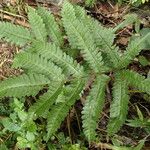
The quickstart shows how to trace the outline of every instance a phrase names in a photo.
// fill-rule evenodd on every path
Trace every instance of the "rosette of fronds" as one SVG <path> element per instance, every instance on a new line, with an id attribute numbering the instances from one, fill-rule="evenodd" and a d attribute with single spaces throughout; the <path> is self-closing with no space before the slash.
<path id="1" fill-rule="evenodd" d="M 0 38 L 13 44 L 23 47 L 23 50 L 15 56 L 12 67 L 16 68 L 20 68 L 24 70 L 23 74 L 19 76 L 6 79 L 0 83 L 0 97 L 15 97 L 19 98 L 27 96 L 36 96 L 41 90 L 45 89 L 36 102 L 31 105 L 29 109 L 29 113 L 34 113 L 37 119 L 39 117 L 47 118 L 47 140 L 54 135 L 71 108 L 80 97 L 85 85 L 87 85 L 87 79 L 94 76 L 92 87 L 85 102 L 82 113 L 83 131 L 89 142 L 95 141 L 97 135 L 96 132 L 100 116 L 104 106 L 107 92 L 106 89 L 111 81 L 113 87 L 112 90 L 113 99 L 110 105 L 110 119 L 108 125 L 108 135 L 112 136 L 115 133 L 117 133 L 125 121 L 128 113 L 128 105 L 130 98 L 128 87 L 136 88 L 145 93 L 150 94 L 150 79 L 143 76 L 131 70 L 126 69 L 127 67 L 142 50 L 145 42 L 147 42 L 150 36 L 149 32 L 144 35 L 138 37 L 131 40 L 124 53 L 121 53 L 118 47 L 114 44 L 115 30 L 111 28 L 105 28 L 96 20 L 87 15 L 83 8 L 73 5 L 65 0 L 61 11 L 62 27 L 57 23 L 54 16 L 48 11 L 43 8 L 38 8 L 35 11 L 33 8 L 29 8 L 28 15 L 30 26 L 30 28 L 24 28 L 20 26 L 4 22 L 0 22 Z M 66 45 L 71 51 L 75 50 L 82 55 L 84 61 L 81 63 L 65 52 Z M 63 37 L 62 29 L 66 33 L 69 44 L 65 43 Z"/>

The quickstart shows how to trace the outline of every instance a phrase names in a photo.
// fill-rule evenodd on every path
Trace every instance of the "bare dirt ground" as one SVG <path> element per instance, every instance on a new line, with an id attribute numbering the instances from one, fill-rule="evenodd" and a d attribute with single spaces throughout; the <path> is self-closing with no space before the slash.
<path id="1" fill-rule="evenodd" d="M 8 77 L 13 76 L 19 74 L 19 70 L 12 69 L 11 66 L 14 55 L 18 50 L 18 48 L 10 45 L 8 43 L 1 41 L 0 42 L 0 80 L 6 79 Z"/>

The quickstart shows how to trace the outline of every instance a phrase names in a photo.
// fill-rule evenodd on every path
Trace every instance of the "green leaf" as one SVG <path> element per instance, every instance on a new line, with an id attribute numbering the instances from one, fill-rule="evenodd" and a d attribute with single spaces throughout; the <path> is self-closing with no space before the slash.
<path id="1" fill-rule="evenodd" d="M 21 149 L 28 147 L 28 143 L 27 139 L 24 138 L 20 136 L 18 137 L 17 138 L 17 146 Z"/>
<path id="2" fill-rule="evenodd" d="M 62 72 L 61 68 L 57 67 L 55 64 L 43 57 L 38 54 L 34 54 L 26 52 L 22 52 L 18 54 L 14 59 L 12 67 L 16 68 L 20 68 L 28 70 L 29 72 L 42 74 L 52 79 L 59 80 L 63 79 L 65 77 L 62 74 Z"/>
<path id="3" fill-rule="evenodd" d="M 110 106 L 110 118 L 109 123 L 107 129 L 108 133 L 110 136 L 117 132 L 121 127 L 125 121 L 126 120 L 126 116 L 128 112 L 128 104 L 129 100 L 128 91 L 128 86 L 126 81 L 122 79 L 120 75 L 116 73 L 115 78 L 115 82 L 113 88 L 113 100 Z"/>
<path id="4" fill-rule="evenodd" d="M 128 121 L 127 125 L 133 127 L 137 128 L 138 127 L 142 127 L 143 126 L 143 122 L 138 118 L 133 119 L 135 120 L 126 120 Z"/>
<path id="5" fill-rule="evenodd" d="M 9 150 L 5 144 L 3 143 L 1 144 L 0 145 L 0 149 L 3 150 Z"/>
<path id="6" fill-rule="evenodd" d="M 81 77 L 83 74 L 83 67 L 78 63 L 71 57 L 62 51 L 59 47 L 54 44 L 36 43 L 38 44 L 34 45 L 33 44 L 32 51 L 34 51 L 39 54 L 43 57 L 50 60 L 62 68 L 64 73 L 68 75 L 72 74 L 77 77 Z"/>
<path id="7" fill-rule="evenodd" d="M 38 125 L 37 127 L 36 124 L 33 120 L 33 116 L 31 119 L 30 116 L 28 116 L 28 120 L 27 118 L 25 125 L 27 131 L 35 133 L 37 130 Z"/>
<path id="8" fill-rule="evenodd" d="M 61 92 L 63 87 L 63 82 L 53 81 L 51 85 L 49 85 L 49 87 L 48 91 L 41 96 L 40 96 L 39 100 L 30 107 L 29 112 L 30 113 L 34 113 L 38 116 L 45 116 L 45 113 L 46 115 L 53 104 L 53 102 L 54 104 L 58 96 Z"/>
<path id="9" fill-rule="evenodd" d="M 0 82 L 0 97 L 8 96 L 11 97 L 17 97 L 30 96 L 30 95 L 35 96 L 39 91 L 41 89 L 46 85 L 51 83 L 51 81 L 42 75 L 38 74 L 40 75 L 34 74 L 27 74 L 29 75 L 24 74 L 23 75 L 16 77 L 10 78 Z"/>
<path id="10" fill-rule="evenodd" d="M 35 140 L 35 136 L 34 133 L 27 131 L 26 137 L 28 141 L 34 141 Z"/>
<path id="11" fill-rule="evenodd" d="M 122 77 L 125 78 L 129 85 L 133 86 L 133 87 L 137 88 L 142 92 L 146 92 L 144 93 L 150 94 L 150 78 L 145 79 L 145 77 L 139 74 L 138 73 L 131 70 L 127 70 L 123 71 L 120 71 Z"/>
<path id="12" fill-rule="evenodd" d="M 119 30 L 131 24 L 135 23 L 139 20 L 137 14 L 127 14 L 124 18 L 125 20 L 115 27 L 113 30 L 115 33 L 118 29 Z"/>
<path id="13" fill-rule="evenodd" d="M 105 68 L 103 63 L 101 53 L 96 46 L 92 36 L 91 36 L 89 28 L 85 25 L 76 17 L 75 10 L 71 4 L 67 2 L 65 2 L 62 9 L 62 18 L 65 29 L 68 36 L 68 38 L 69 42 L 72 47 L 72 48 L 76 48 L 80 49 L 85 59 L 89 64 L 91 68 L 92 69 L 96 72 L 99 72 L 107 70 L 106 66 Z"/>
<path id="14" fill-rule="evenodd" d="M 143 48 L 144 50 L 145 45 L 144 43 L 148 40 L 150 36 L 150 32 L 146 32 L 148 33 L 143 36 L 138 36 L 140 37 L 133 39 L 135 40 L 131 40 L 127 47 L 125 52 L 124 53 L 121 58 L 121 60 L 122 61 L 118 62 L 118 68 L 122 68 L 127 67 L 134 58 L 140 53 Z"/>
<path id="15" fill-rule="evenodd" d="M 47 39 L 47 34 L 46 30 L 45 25 L 43 22 L 42 18 L 38 15 L 34 9 L 30 7 L 28 7 L 28 12 L 29 10 L 28 15 L 29 23 L 30 23 L 32 31 L 36 39 L 42 41 L 46 41 Z"/>
<path id="16" fill-rule="evenodd" d="M 11 122 L 10 118 L 4 118 L 3 120 L 2 118 L 2 123 L 5 128 L 5 130 L 8 130 L 14 132 L 18 132 L 21 128 L 18 124 Z"/>
<path id="17" fill-rule="evenodd" d="M 135 150 L 142 150 L 143 147 L 145 143 L 145 140 L 141 140 L 138 145 L 134 148 L 132 149 Z"/>
<path id="18" fill-rule="evenodd" d="M 0 22 L 0 39 L 4 38 L 5 41 L 10 42 L 13 44 L 15 44 L 19 46 L 23 46 L 28 43 L 31 42 L 32 38 L 28 29 L 21 26 L 15 25 L 11 23 L 5 22 Z"/>
<path id="19" fill-rule="evenodd" d="M 85 5 L 92 7 L 96 2 L 96 0 L 85 0 Z"/>
<path id="20" fill-rule="evenodd" d="M 102 53 L 107 55 L 108 59 L 106 59 L 105 63 L 106 65 L 109 61 L 111 65 L 112 66 L 116 67 L 118 62 L 120 59 L 118 49 L 118 47 L 114 46 L 113 46 L 115 35 L 112 29 L 110 28 L 106 28 L 101 25 L 98 21 L 93 18 L 92 18 L 89 16 L 87 16 L 85 11 L 82 7 L 76 6 L 74 6 L 75 14 L 77 19 L 84 24 L 84 27 L 87 27 L 90 33 L 90 35 L 94 41 L 94 42 L 99 49 Z M 111 63 L 112 61 L 112 65 Z"/>
<path id="21" fill-rule="evenodd" d="M 138 59 L 139 61 L 142 66 L 146 66 L 150 65 L 150 61 L 149 61 L 143 56 L 139 56 Z"/>
<path id="22" fill-rule="evenodd" d="M 136 104 L 137 113 L 140 120 L 143 121 L 144 119 L 144 117 L 138 106 Z"/>
<path id="23" fill-rule="evenodd" d="M 108 81 L 109 77 L 104 75 L 100 75 L 102 76 L 98 76 L 95 81 L 92 89 L 87 99 L 84 107 L 82 113 L 83 126 L 84 132 L 89 142 L 91 142 L 95 140 L 96 138 L 96 131 L 95 131 L 97 127 L 98 121 L 99 117 L 100 119 L 100 114 L 102 110 L 104 104 L 105 98 L 105 91 L 106 85 Z"/>
<path id="24" fill-rule="evenodd" d="M 150 39 L 150 34 L 149 35 L 146 39 L 147 40 L 143 41 L 143 49 L 150 50 L 150 44 L 149 37 Z M 150 33 L 150 32 L 150 28 L 144 28 L 141 30 L 140 31 L 141 36 L 145 37 L 143 36 L 147 35 L 147 33 Z"/>
<path id="25" fill-rule="evenodd" d="M 62 121 L 64 120 L 68 113 L 71 107 L 79 97 L 79 95 L 81 92 L 83 88 L 84 82 L 80 80 L 79 80 L 74 83 L 71 83 L 73 84 L 67 86 L 66 89 L 65 97 L 66 97 L 65 101 L 61 103 L 59 103 L 53 106 L 49 113 L 47 117 L 48 120 L 46 121 L 48 122 L 47 125 L 47 139 L 49 139 L 57 130 L 60 126 Z"/>
<path id="26" fill-rule="evenodd" d="M 41 7 L 38 7 L 37 12 L 42 18 L 46 28 L 48 35 L 54 43 L 58 46 L 62 46 L 63 44 L 63 37 L 61 33 L 61 31 L 57 22 L 56 22 L 54 17 L 50 11 L 48 11 L 45 9 Z"/>

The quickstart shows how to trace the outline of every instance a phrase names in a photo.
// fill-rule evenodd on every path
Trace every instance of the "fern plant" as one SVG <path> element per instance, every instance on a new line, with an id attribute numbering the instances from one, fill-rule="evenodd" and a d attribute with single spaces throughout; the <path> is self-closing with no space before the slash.
<path id="1" fill-rule="evenodd" d="M 62 32 L 53 15 L 43 8 L 40 7 L 35 10 L 29 7 L 28 17 L 30 25 L 30 29 L 24 28 L 10 23 L 4 22 L 0 22 L 0 38 L 1 38 L 13 44 L 23 47 L 23 50 L 15 56 L 12 67 L 16 68 L 20 68 L 25 71 L 22 75 L 1 81 L 0 86 L 0 97 L 14 97 L 19 98 L 27 96 L 35 96 L 43 89 L 45 89 L 36 102 L 29 108 L 28 113 L 34 113 L 36 117 L 34 118 L 42 117 L 47 119 L 47 141 L 54 135 L 71 108 L 80 97 L 88 80 L 92 78 L 93 80 L 92 88 L 86 100 L 82 113 L 83 127 L 84 133 L 90 143 L 96 139 L 96 130 L 102 109 L 105 102 L 106 92 L 105 90 L 109 82 L 113 83 L 112 93 L 113 95 L 113 99 L 110 106 L 110 117 L 107 129 L 109 137 L 116 133 L 117 133 L 125 121 L 128 111 L 128 104 L 130 98 L 128 88 L 131 87 L 136 88 L 145 93 L 150 94 L 150 78 L 147 78 L 131 70 L 127 69 L 128 66 L 140 52 L 150 37 L 150 32 L 140 36 L 131 40 L 124 53 L 120 52 L 119 48 L 114 43 L 115 34 L 113 29 L 104 28 L 98 21 L 86 15 L 84 9 L 78 6 L 75 6 L 65 0 L 61 13 L 62 19 L 62 23 L 70 44 L 64 43 Z M 83 65 L 75 60 L 74 58 L 64 52 L 66 46 L 70 48 L 70 50 L 75 49 L 80 52 L 84 59 Z"/>

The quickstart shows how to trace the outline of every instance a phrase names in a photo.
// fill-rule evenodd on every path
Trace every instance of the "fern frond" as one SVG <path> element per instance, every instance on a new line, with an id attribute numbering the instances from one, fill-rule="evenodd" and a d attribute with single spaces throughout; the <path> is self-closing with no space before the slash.
<path id="1" fill-rule="evenodd" d="M 106 71 L 106 66 L 105 68 L 102 59 L 101 53 L 97 48 L 94 42 L 92 35 L 90 34 L 90 30 L 88 29 L 86 25 L 84 25 L 81 21 L 80 22 L 76 16 L 74 8 L 69 2 L 65 2 L 62 9 L 62 18 L 64 26 L 68 36 L 68 39 L 72 48 L 76 48 L 80 49 L 85 59 L 89 64 L 92 69 L 96 72 L 99 72 Z"/>
<path id="2" fill-rule="evenodd" d="M 40 96 L 39 100 L 32 105 L 29 110 L 29 113 L 33 113 L 32 112 L 35 114 L 37 115 L 35 116 L 46 116 L 46 115 L 51 107 L 55 102 L 58 96 L 61 92 L 63 87 L 63 82 L 61 81 L 57 82 L 59 81 L 52 81 L 52 82 L 49 86 L 49 88 L 47 92 L 41 96 Z"/>
<path id="3" fill-rule="evenodd" d="M 6 97 L 4 96 L 8 97 L 6 96 L 13 97 L 17 97 L 30 96 L 30 95 L 35 96 L 39 91 L 41 89 L 46 85 L 51 83 L 51 81 L 42 75 L 38 74 L 40 75 L 34 74 L 27 74 L 29 75 L 24 74 L 23 75 L 16 77 L 10 78 L 5 80 L 0 83 L 0 97 Z"/>
<path id="4" fill-rule="evenodd" d="M 96 136 L 96 131 L 95 131 L 97 126 L 99 117 L 103 107 L 105 99 L 105 91 L 106 85 L 110 77 L 103 75 L 97 77 L 92 89 L 87 99 L 84 107 L 82 112 L 83 126 L 84 132 L 89 142 L 91 142 L 95 140 Z"/>
<path id="5" fill-rule="evenodd" d="M 108 133 L 110 136 L 117 132 L 118 132 L 118 131 L 121 127 L 125 121 L 126 120 L 126 116 L 128 112 L 128 104 L 129 100 L 128 89 L 128 85 L 125 79 L 124 81 L 120 76 L 120 74 L 116 74 L 115 77 L 115 82 L 113 88 L 113 101 L 111 105 L 110 106 L 110 118 L 107 128 Z"/>
<path id="6" fill-rule="evenodd" d="M 148 40 L 150 37 L 150 32 L 148 32 L 148 33 L 141 37 L 137 38 L 134 40 L 133 40 L 129 43 L 127 48 L 125 52 L 122 56 L 121 61 L 118 63 L 120 68 L 122 68 L 127 67 L 132 60 L 138 55 L 139 55 L 139 54 L 144 47 L 145 41 L 149 41 Z"/>
<path id="7" fill-rule="evenodd" d="M 61 31 L 57 22 L 56 22 L 54 17 L 53 14 L 52 14 L 48 11 L 45 9 L 41 7 L 40 6 L 37 10 L 37 12 L 42 18 L 45 24 L 48 35 L 51 39 L 56 45 L 61 46 L 63 45 L 63 37 L 61 33 Z"/>
<path id="8" fill-rule="evenodd" d="M 138 21 L 138 15 L 136 14 L 128 14 L 124 17 L 124 21 L 122 22 L 113 29 L 113 32 L 117 32 L 115 31 L 122 29 L 127 26 L 132 24 Z"/>
<path id="9" fill-rule="evenodd" d="M 82 7 L 78 6 L 74 6 L 75 12 L 77 18 L 84 23 L 84 25 L 88 27 L 90 31 L 93 36 L 95 42 L 97 46 L 102 46 L 102 45 L 106 46 L 107 45 L 111 45 L 109 46 L 113 45 L 114 40 L 115 36 L 114 32 L 113 32 L 112 28 L 106 28 L 101 25 L 99 21 L 96 20 L 90 16 L 86 15 L 86 13 L 84 9 Z"/>
<path id="10" fill-rule="evenodd" d="M 96 0 L 85 0 L 85 5 L 89 6 L 93 6 L 96 2 Z"/>
<path id="11" fill-rule="evenodd" d="M 150 94 L 150 78 L 145 79 L 145 77 L 139 74 L 138 73 L 131 70 L 126 70 L 121 72 L 120 72 L 123 78 L 125 78 L 129 84 L 130 85 L 137 88 L 142 92 L 144 92 L 148 94 Z"/>
<path id="12" fill-rule="evenodd" d="M 115 35 L 112 29 L 110 28 L 106 28 L 101 25 L 98 21 L 91 17 L 86 15 L 85 10 L 79 6 L 74 6 L 76 16 L 79 20 L 81 22 L 89 29 L 90 33 L 93 37 L 94 41 L 96 45 L 100 50 L 102 52 L 107 54 L 109 58 L 107 59 L 112 62 L 114 67 L 116 67 L 120 59 L 118 49 L 118 47 L 112 45 L 114 41 Z"/>
<path id="13" fill-rule="evenodd" d="M 59 103 L 54 106 L 53 107 L 50 111 L 47 117 L 48 118 L 47 122 L 48 120 L 47 127 L 47 138 L 49 139 L 57 130 L 60 126 L 62 121 L 64 120 L 68 113 L 71 108 L 71 107 L 79 97 L 79 95 L 83 89 L 84 83 L 83 81 L 78 80 L 77 82 L 73 83 L 67 87 L 66 86 L 65 96 L 66 98 L 64 102 Z"/>
<path id="14" fill-rule="evenodd" d="M 38 44 L 38 43 L 36 44 L 31 48 L 33 52 L 35 49 L 35 52 L 39 54 L 45 58 L 50 60 L 57 64 L 58 66 L 63 67 L 61 68 L 65 71 L 63 72 L 68 74 L 67 75 L 73 74 L 74 76 L 78 76 L 78 77 L 83 75 L 83 67 L 75 61 L 74 61 L 72 57 L 63 52 L 59 47 L 54 44 L 48 44 L 42 43 Z"/>
<path id="15" fill-rule="evenodd" d="M 4 40 L 13 44 L 15 44 L 19 46 L 23 46 L 28 43 L 32 40 L 32 37 L 28 29 L 21 26 L 15 25 L 11 23 L 5 22 L 0 22 L 0 38 L 4 38 Z"/>
<path id="16" fill-rule="evenodd" d="M 37 40 L 43 41 L 45 42 L 47 38 L 47 34 L 45 26 L 45 24 L 44 24 L 42 19 L 33 8 L 29 7 L 28 8 L 28 12 L 29 10 L 28 15 L 29 23 L 30 23 L 32 31 L 34 35 Z"/>
<path id="17" fill-rule="evenodd" d="M 22 52 L 20 53 L 14 58 L 13 65 L 12 67 L 16 68 L 20 68 L 29 70 L 31 72 L 35 73 L 39 73 L 56 80 L 62 79 L 63 77 L 61 68 L 60 68 L 53 63 L 49 61 L 45 58 L 37 54 L 34 54 L 26 52 Z"/>

